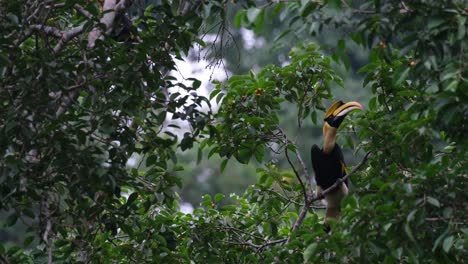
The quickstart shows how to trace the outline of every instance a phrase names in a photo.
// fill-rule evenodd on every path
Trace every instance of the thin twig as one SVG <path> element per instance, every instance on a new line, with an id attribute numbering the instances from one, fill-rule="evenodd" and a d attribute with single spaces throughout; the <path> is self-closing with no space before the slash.
<path id="1" fill-rule="evenodd" d="M 94 16 L 82 6 L 79 4 L 74 4 L 74 9 L 87 18 L 91 20 L 94 19 Z"/>
<path id="2" fill-rule="evenodd" d="M 258 247 L 257 252 L 261 251 L 264 248 L 271 245 L 282 243 L 286 242 L 288 239 L 289 238 L 282 238 L 284 239 L 272 240 L 267 241 Z"/>
<path id="3" fill-rule="evenodd" d="M 59 38 L 63 35 L 62 31 L 55 27 L 42 25 L 32 25 L 28 28 L 31 30 L 38 32 L 42 32 L 48 35 L 51 35 L 55 37 Z"/>
<path id="4" fill-rule="evenodd" d="M 288 144 L 291 143 L 289 139 L 287 137 L 285 133 L 281 127 L 277 126 L 277 128 L 280 132 L 280 135 L 282 135 L 284 139 L 285 149 L 285 155 L 289 164 L 293 170 L 295 174 L 295 175 L 299 182 L 301 186 L 303 193 L 305 202 L 307 199 L 307 191 L 305 186 L 300 176 L 300 175 L 293 164 L 289 156 L 288 151 Z M 304 172 L 307 171 L 307 170 L 302 160 L 301 164 Z M 296 151 L 296 155 L 298 155 L 298 153 L 300 152 Z"/>
<path id="5" fill-rule="evenodd" d="M 53 48 L 54 53 L 58 53 L 61 49 L 62 50 L 66 43 L 67 43 L 72 39 L 82 33 L 84 28 L 84 25 L 82 25 L 73 28 L 67 31 L 63 32 L 61 38 L 54 48 L 54 50 Z"/>
<path id="6" fill-rule="evenodd" d="M 303 172 L 303 174 L 307 182 L 310 191 L 313 195 L 312 181 L 312 178 L 308 172 L 307 167 L 304 162 L 302 158 L 298 149 L 296 149 L 296 156 L 298 160 L 301 165 Z"/>
<path id="7" fill-rule="evenodd" d="M 295 167 L 292 163 L 288 154 L 288 148 L 286 145 L 285 151 L 285 155 L 287 159 L 287 160 L 294 172 L 301 186 L 303 193 L 305 201 L 306 199 L 307 201 L 307 192 L 304 183 L 303 183 L 301 178 L 298 172 Z"/>
<path id="8" fill-rule="evenodd" d="M 2 262 L 3 263 L 9 264 L 10 262 L 7 257 L 8 256 L 2 255 L 4 254 L 0 254 L 0 259 Z"/>
<path id="9" fill-rule="evenodd" d="M 227 230 L 225 231 L 230 230 L 234 232 L 237 232 L 242 233 L 246 235 L 248 235 L 257 239 L 265 240 L 264 238 L 256 235 L 250 232 L 246 231 L 230 226 L 217 226 L 216 229 Z"/>

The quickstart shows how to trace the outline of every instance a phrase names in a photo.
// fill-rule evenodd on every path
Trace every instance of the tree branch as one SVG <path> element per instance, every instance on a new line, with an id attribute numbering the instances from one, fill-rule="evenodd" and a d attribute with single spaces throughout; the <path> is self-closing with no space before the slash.
<path id="1" fill-rule="evenodd" d="M 45 224 L 44 230 L 42 235 L 42 239 L 46 246 L 48 258 L 48 264 L 51 264 L 53 259 L 52 250 L 52 237 L 51 239 L 52 222 L 50 212 L 50 206 L 49 202 L 48 193 L 46 193 L 40 204 L 40 207 L 41 221 L 43 225 Z"/>
<path id="2" fill-rule="evenodd" d="M 259 252 L 266 247 L 272 245 L 286 242 L 287 238 L 282 238 L 284 239 L 273 240 L 269 240 L 262 244 L 255 244 L 249 241 L 239 241 L 239 243 L 235 243 L 235 241 L 234 244 L 240 245 L 244 245 L 253 247 L 257 249 L 256 251 L 257 253 Z M 223 242 L 232 243 L 230 244 L 234 243 L 231 241 L 225 241 Z"/>
<path id="3" fill-rule="evenodd" d="M 287 160 L 294 172 L 301 186 L 303 192 L 304 198 L 306 201 L 308 196 L 306 189 L 298 172 L 295 167 L 292 163 L 289 157 L 288 152 L 288 146 L 286 145 L 285 151 L 285 155 L 287 159 Z M 286 144 L 288 144 L 287 142 Z"/>
<path id="4" fill-rule="evenodd" d="M 63 32 L 61 38 L 54 48 L 52 52 L 57 53 L 62 50 L 66 43 L 83 32 L 84 25 L 83 27 L 83 25 L 72 28 L 68 31 Z"/>
<path id="5" fill-rule="evenodd" d="M 289 238 L 282 238 L 284 239 L 273 240 L 269 240 L 264 243 L 257 248 L 257 252 L 261 251 L 264 248 L 271 245 L 282 243 L 286 242 Z"/>
<path id="6" fill-rule="evenodd" d="M 81 14 L 87 18 L 91 20 L 94 19 L 94 16 L 89 12 L 82 6 L 78 4 L 74 4 L 73 8 Z"/>
<path id="7" fill-rule="evenodd" d="M 48 35 L 51 35 L 58 38 L 62 37 L 63 32 L 57 28 L 51 26 L 39 25 L 32 25 L 28 28 L 31 30 L 37 32 L 43 32 Z"/>
<path id="8" fill-rule="evenodd" d="M 115 20 L 117 14 L 124 12 L 131 4 L 132 0 L 120 0 L 118 3 L 117 0 L 105 0 L 103 6 L 103 10 L 104 14 L 100 20 L 100 24 L 103 24 L 105 27 L 105 35 L 111 32 L 113 28 Z M 88 34 L 88 47 L 90 48 L 94 47 L 96 40 L 102 37 L 103 33 L 101 27 L 94 27 L 92 31 Z"/>
<path id="9" fill-rule="evenodd" d="M 304 162 L 300 154 L 299 150 L 296 149 L 296 156 L 298 160 L 301 165 L 303 172 L 303 174 L 307 182 L 307 184 L 311 194 L 313 194 L 312 182 L 312 178 L 308 172 L 307 167 Z"/>
<path id="10" fill-rule="evenodd" d="M 288 154 L 288 144 L 292 142 L 287 138 L 286 134 L 280 126 L 277 126 L 278 131 L 279 129 L 279 133 L 278 137 L 283 137 L 284 139 L 283 141 L 286 146 L 285 147 L 285 155 L 287 160 L 289 164 L 293 170 L 295 175 L 301 186 L 303 192 L 304 198 L 304 200 L 307 200 L 307 191 L 305 186 L 301 178 L 299 173 L 296 169 L 291 160 Z M 297 151 L 297 148 L 295 152 L 298 159 L 301 164 L 303 171 L 307 180 L 307 173 L 306 175 L 307 170 L 298 150 Z"/>

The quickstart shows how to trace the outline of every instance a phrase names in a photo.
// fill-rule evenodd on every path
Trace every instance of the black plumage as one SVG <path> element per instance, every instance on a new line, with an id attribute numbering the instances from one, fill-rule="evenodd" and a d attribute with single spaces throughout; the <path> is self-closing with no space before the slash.
<path id="1" fill-rule="evenodd" d="M 341 149 L 339 145 L 336 143 L 331 153 L 327 154 L 322 151 L 324 150 L 320 148 L 316 145 L 312 145 L 311 154 L 313 168 L 315 172 L 315 177 L 317 185 L 323 190 L 324 190 L 332 186 L 338 179 L 343 177 L 346 175 L 344 157 Z M 347 178 L 344 182 L 347 187 L 348 183 Z"/>

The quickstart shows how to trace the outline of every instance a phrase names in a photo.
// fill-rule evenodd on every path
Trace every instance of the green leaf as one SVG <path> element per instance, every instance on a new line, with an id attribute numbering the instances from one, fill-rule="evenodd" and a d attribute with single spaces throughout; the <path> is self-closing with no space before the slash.
<path id="1" fill-rule="evenodd" d="M 216 98 L 216 103 L 219 104 L 220 104 L 220 102 L 224 97 L 224 93 L 219 93 Z"/>
<path id="2" fill-rule="evenodd" d="M 440 203 L 436 198 L 429 196 L 427 198 L 428 203 L 429 203 L 437 207 L 440 207 Z"/>
<path id="3" fill-rule="evenodd" d="M 118 227 L 120 227 L 122 231 L 131 236 L 133 236 L 133 230 L 129 225 L 125 224 L 122 224 Z"/>
<path id="4" fill-rule="evenodd" d="M 197 165 L 200 164 L 201 160 L 202 160 L 203 156 L 202 148 L 200 147 L 199 146 L 197 153 L 197 161 L 196 163 Z"/>
<path id="5" fill-rule="evenodd" d="M 221 174 L 223 171 L 224 173 L 224 171 L 229 160 L 230 159 L 226 159 L 222 161 L 220 167 Z"/>
<path id="6" fill-rule="evenodd" d="M 317 124 L 317 112 L 316 111 L 312 111 L 311 115 L 311 119 L 314 124 Z"/>
<path id="7" fill-rule="evenodd" d="M 445 238 L 442 245 L 443 249 L 445 252 L 449 252 L 449 251 L 451 248 L 453 244 L 454 240 L 454 236 L 450 236 L 446 238 Z"/>
<path id="8" fill-rule="evenodd" d="M 243 148 L 242 149 L 241 148 L 236 156 L 237 160 L 241 163 L 246 164 L 248 163 L 252 155 L 252 152 L 249 150 L 251 149 Z"/>
<path id="9" fill-rule="evenodd" d="M 5 66 L 10 64 L 11 62 L 6 54 L 2 53 L 0 53 L 0 66 Z"/>
<path id="10" fill-rule="evenodd" d="M 457 75 L 458 71 L 454 70 L 450 68 L 451 69 L 447 69 L 449 70 L 443 72 L 442 77 L 441 76 L 440 81 L 442 81 L 442 82 L 452 78 Z"/>
<path id="11" fill-rule="evenodd" d="M 210 100 L 216 96 L 216 95 L 222 91 L 221 89 L 216 89 L 214 90 L 210 93 L 209 100 L 210 98 Z"/>
<path id="12" fill-rule="evenodd" d="M 372 110 L 376 110 L 377 108 L 377 99 L 378 98 L 374 97 L 370 99 L 369 102 L 369 109 Z"/>
<path id="13" fill-rule="evenodd" d="M 24 240 L 23 244 L 26 248 L 27 247 L 34 241 L 35 237 L 36 236 L 29 236 Z"/>
<path id="14" fill-rule="evenodd" d="M 443 239 L 445 238 L 448 233 L 449 235 L 449 233 L 451 229 L 449 225 L 444 232 L 435 240 L 432 250 L 432 252 L 435 252 L 437 248 L 442 240 Z"/>
<path id="15" fill-rule="evenodd" d="M 341 7 L 341 0 L 329 0 L 327 1 L 330 6 L 331 7 L 335 9 L 340 9 Z"/>
<path id="16" fill-rule="evenodd" d="M 198 38 L 195 38 L 194 41 L 200 45 L 200 46 L 204 48 L 205 46 L 206 48 L 206 44 L 202 39 Z"/>
<path id="17" fill-rule="evenodd" d="M 17 16 L 13 14 L 9 13 L 6 15 L 11 22 L 15 24 L 18 24 L 19 22 L 19 20 Z"/>
<path id="18" fill-rule="evenodd" d="M 198 89 L 201 85 L 201 81 L 196 79 L 193 80 L 193 85 L 192 85 L 194 89 Z"/>
<path id="19" fill-rule="evenodd" d="M 458 29 L 457 36 L 458 40 L 460 40 L 464 39 L 466 32 L 467 25 L 466 24 L 466 16 L 458 15 L 460 16 L 457 16 L 458 25 Z"/>
<path id="20" fill-rule="evenodd" d="M 257 16 L 255 20 L 255 25 L 254 32 L 257 33 L 261 32 L 264 23 L 265 15 L 265 11 L 266 10 L 262 9 L 261 10 Z"/>
<path id="21" fill-rule="evenodd" d="M 456 92 L 457 88 L 459 83 L 458 80 L 453 80 L 446 88 L 446 90 L 452 92 Z"/>
<path id="22" fill-rule="evenodd" d="M 12 226 L 17 223 L 18 218 L 18 214 L 14 213 L 12 213 L 12 214 L 8 216 L 5 222 L 5 226 L 8 227 Z"/>
<path id="23" fill-rule="evenodd" d="M 406 80 L 407 77 L 410 70 L 410 68 L 406 66 L 401 66 L 400 69 L 399 67 L 395 73 L 394 82 L 394 86 L 400 86 L 403 81 Z"/>
<path id="24" fill-rule="evenodd" d="M 309 261 L 314 254 L 317 248 L 318 244 L 315 242 L 307 246 L 303 253 L 304 261 Z"/>
<path id="25" fill-rule="evenodd" d="M 247 20 L 248 18 L 249 22 L 254 23 L 258 15 L 260 14 L 261 10 L 262 9 L 254 8 L 249 8 L 247 11 Z"/>
<path id="26" fill-rule="evenodd" d="M 189 133 L 185 133 L 184 137 L 181 142 L 180 145 L 182 150 L 185 150 L 193 147 L 193 141 L 194 141 L 192 137 L 191 137 Z"/>
<path id="27" fill-rule="evenodd" d="M 245 10 L 241 10 L 237 12 L 234 19 L 234 26 L 238 28 L 239 28 L 243 25 L 242 21 L 243 22 L 245 18 L 246 20 L 246 15 L 247 11 Z"/>
<path id="28" fill-rule="evenodd" d="M 151 16 L 151 14 L 152 12 L 155 7 L 153 4 L 149 4 L 146 8 L 144 12 L 144 15 L 147 16 Z"/>
<path id="29" fill-rule="evenodd" d="M 264 145 L 259 145 L 255 148 L 255 152 L 254 154 L 257 161 L 257 162 L 261 163 L 262 162 L 264 157 L 265 147 Z"/>
<path id="30" fill-rule="evenodd" d="M 128 206 L 130 206 L 138 197 L 139 196 L 137 192 L 133 192 L 128 198 L 126 204 Z"/>
<path id="31" fill-rule="evenodd" d="M 202 199 L 201 205 L 208 208 L 209 206 L 210 208 L 212 204 L 212 200 L 210 195 L 207 194 L 203 196 Z"/>
<path id="32" fill-rule="evenodd" d="M 274 42 L 276 42 L 283 38 L 291 32 L 291 30 L 289 29 L 282 32 L 282 33 L 275 38 Z"/>
<path id="33" fill-rule="evenodd" d="M 296 152 L 297 148 L 297 146 L 293 144 L 288 144 L 287 147 L 290 151 L 295 152 Z"/>
<path id="34" fill-rule="evenodd" d="M 416 242 L 415 237 L 414 239 L 413 231 L 412 233 L 411 228 L 408 222 L 404 225 L 404 230 L 405 232 L 412 242 Z"/>
<path id="35" fill-rule="evenodd" d="M 344 39 L 340 39 L 338 42 L 338 48 L 340 51 L 344 51 L 346 48 L 346 43 Z"/>
<path id="36" fill-rule="evenodd" d="M 226 197 L 224 196 L 226 195 L 219 193 L 217 193 L 214 198 L 214 201 L 217 203 Z"/>
<path id="37" fill-rule="evenodd" d="M 306 17 L 310 15 L 316 8 L 318 5 L 318 3 L 313 1 L 306 1 L 305 5 L 303 2 L 303 6 L 301 14 L 302 17 Z"/>
<path id="38" fill-rule="evenodd" d="M 429 29 L 433 29 L 441 25 L 441 24 L 446 22 L 448 20 L 441 18 L 431 18 L 427 24 L 427 26 Z"/>

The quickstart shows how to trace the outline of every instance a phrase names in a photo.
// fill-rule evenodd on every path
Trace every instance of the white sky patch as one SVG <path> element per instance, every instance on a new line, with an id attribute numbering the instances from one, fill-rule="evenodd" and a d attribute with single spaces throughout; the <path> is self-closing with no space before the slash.
<path id="1" fill-rule="evenodd" d="M 199 57 L 199 59 L 195 61 L 190 61 L 187 57 L 183 57 L 184 61 L 179 60 L 175 59 L 177 71 L 170 72 L 172 73 L 170 74 L 177 78 L 178 81 L 188 86 L 192 85 L 192 81 L 186 80 L 188 78 L 194 78 L 199 80 L 202 82 L 201 86 L 197 91 L 198 94 L 207 97 L 209 96 L 209 94 L 214 87 L 212 83 L 213 80 L 223 81 L 227 78 L 225 69 L 219 67 L 210 67 L 209 61 L 203 59 L 205 51 L 201 51 L 197 48 L 190 51 L 191 53 L 188 57 Z M 189 56 L 193 54 L 196 56 Z M 200 56 L 197 55 L 201 52 Z"/>
<path id="2" fill-rule="evenodd" d="M 195 91 L 199 96 L 203 96 L 209 99 L 209 95 L 215 86 L 212 82 L 214 80 L 225 81 L 230 73 L 224 70 L 222 62 L 219 67 L 211 67 L 210 62 L 204 59 L 206 51 L 202 50 L 196 47 L 191 50 L 189 56 L 180 60 L 173 58 L 176 64 L 176 70 L 170 72 L 169 74 L 177 79 L 177 81 L 189 87 L 193 86 L 193 81 L 187 78 L 194 78 L 201 81 L 201 86 Z M 168 131 L 178 136 L 180 141 L 183 137 L 184 133 L 189 132 L 190 128 L 188 122 L 180 120 L 172 120 L 172 113 L 167 113 L 166 119 L 163 130 L 160 132 Z M 127 162 L 127 167 L 137 167 L 140 161 L 141 157 L 134 153 Z M 179 92 L 181 97 L 191 93 L 180 87 L 173 87 L 169 89 L 169 93 Z M 205 35 L 204 40 L 208 45 L 217 38 L 215 35 Z M 218 106 L 214 97 L 210 102 L 213 111 L 217 111 Z M 177 124 L 181 129 L 168 127 L 169 124 Z M 208 110 L 208 107 L 205 103 L 202 110 Z M 194 58 L 200 58 L 196 60 L 191 60 L 187 57 Z M 188 100 L 186 104 L 191 104 L 192 100 Z"/>
<path id="3" fill-rule="evenodd" d="M 262 37 L 257 37 L 256 39 L 254 32 L 251 30 L 250 30 L 242 28 L 240 29 L 243 41 L 243 46 L 248 50 L 250 50 L 254 48 L 262 48 L 265 44 L 266 40 Z"/>
<path id="4" fill-rule="evenodd" d="M 206 52 L 205 50 L 200 50 L 197 46 L 191 50 L 189 56 L 182 59 L 184 60 L 179 60 L 174 57 L 174 60 L 176 64 L 176 70 L 170 72 L 170 75 L 176 78 L 178 82 L 182 83 L 188 87 L 192 86 L 193 81 L 187 79 L 192 78 L 198 79 L 201 83 L 201 86 L 195 91 L 199 96 L 203 96 L 209 99 L 209 95 L 215 86 L 212 82 L 213 80 L 224 81 L 228 78 L 229 72 L 223 68 L 223 63 L 218 64 L 218 67 L 214 67 L 210 65 L 210 62 L 204 59 Z M 168 113 L 166 120 L 167 123 L 177 124 L 181 129 L 174 129 L 167 127 L 164 129 L 178 135 L 181 139 L 184 133 L 190 131 L 188 123 L 180 120 L 172 120 L 172 114 Z M 169 93 L 179 92 L 181 97 L 191 93 L 180 87 L 173 87 L 169 89 Z M 215 111 L 219 108 L 214 97 L 210 102 L 213 111 Z M 204 39 L 208 45 L 210 45 L 209 41 L 213 41 L 216 37 L 215 36 L 207 35 Z M 208 110 L 208 106 L 204 104 L 202 110 Z M 192 100 L 188 100 L 186 104 L 191 104 Z M 195 60 L 190 60 L 190 58 L 198 58 Z"/>
<path id="5" fill-rule="evenodd" d="M 140 155 L 136 153 L 133 153 L 129 159 L 127 161 L 126 166 L 131 168 L 135 168 L 137 167 L 140 160 Z"/>
<path id="6" fill-rule="evenodd" d="M 185 214 L 189 214 L 193 213 L 194 209 L 194 208 L 190 203 L 184 202 L 180 204 L 180 206 L 179 211 Z"/>

